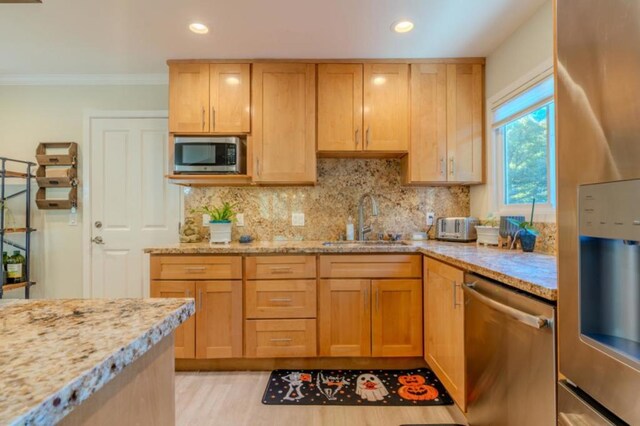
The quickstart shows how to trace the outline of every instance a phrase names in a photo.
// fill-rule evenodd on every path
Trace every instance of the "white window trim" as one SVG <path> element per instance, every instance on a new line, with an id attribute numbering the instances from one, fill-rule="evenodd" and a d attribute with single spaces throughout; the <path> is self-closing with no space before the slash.
<path id="1" fill-rule="evenodd" d="M 502 164 L 498 160 L 503 148 L 499 145 L 500 141 L 496 134 L 494 127 L 492 111 L 501 104 L 525 91 L 553 74 L 553 59 L 549 58 L 536 67 L 530 72 L 487 100 L 486 109 L 486 126 L 488 146 L 487 165 L 488 170 L 487 177 L 487 183 L 490 210 L 495 216 L 506 215 L 523 215 L 528 221 L 531 211 L 531 204 L 513 205 L 505 205 L 501 202 L 503 194 L 503 189 L 500 184 L 502 180 Z M 556 209 L 553 203 L 536 204 L 534 222 L 556 222 Z M 555 152 L 551 152 L 549 162 L 554 165 Z M 550 170 L 550 175 L 555 182 L 555 170 Z M 555 199 L 555 188 L 552 188 L 550 196 Z"/>

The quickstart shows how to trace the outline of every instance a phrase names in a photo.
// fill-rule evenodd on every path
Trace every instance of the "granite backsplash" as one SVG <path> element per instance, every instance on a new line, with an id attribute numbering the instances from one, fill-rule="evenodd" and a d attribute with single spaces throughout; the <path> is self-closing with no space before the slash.
<path id="1" fill-rule="evenodd" d="M 252 235 L 256 240 L 334 240 L 344 233 L 347 220 L 350 215 L 357 227 L 357 207 L 360 197 L 366 193 L 373 193 L 378 202 L 380 216 L 372 217 L 369 201 L 365 204 L 366 220 L 373 225 L 373 235 L 383 232 L 401 233 L 406 238 L 410 238 L 412 232 L 426 230 L 426 212 L 433 211 L 437 216 L 468 216 L 470 211 L 469 186 L 435 187 L 409 187 L 401 185 L 400 159 L 318 159 L 318 178 L 316 186 L 302 187 L 215 187 L 186 189 L 184 197 L 185 217 L 194 217 L 201 224 L 201 215 L 192 211 L 206 204 L 220 204 L 223 200 L 236 204 L 237 213 L 244 213 L 245 227 L 233 226 L 233 240 L 244 234 Z M 291 214 L 300 212 L 305 214 L 305 227 L 295 227 L 291 225 Z M 202 235 L 208 234 L 208 228 L 202 227 Z"/>
<path id="2" fill-rule="evenodd" d="M 468 216 L 470 211 L 469 186 L 408 187 L 401 184 L 400 159 L 318 159 L 318 178 L 316 186 L 295 187 L 224 187 L 186 188 L 184 196 L 185 217 L 194 217 L 197 223 L 201 223 L 201 215 L 192 211 L 206 205 L 228 201 L 235 204 L 237 212 L 244 214 L 245 227 L 233 226 L 232 238 L 236 240 L 242 235 L 251 235 L 255 240 L 269 241 L 278 239 L 291 240 L 335 240 L 345 233 L 346 220 L 351 216 L 357 227 L 357 207 L 360 197 L 366 193 L 373 193 L 379 204 L 379 217 L 372 217 L 369 201 L 365 203 L 365 219 L 374 226 L 372 235 L 385 232 L 402 233 L 404 238 L 410 238 L 412 232 L 426 230 L 426 212 L 433 211 L 437 217 L 452 216 Z M 556 254 L 556 225 L 551 223 L 535 223 L 536 227 L 540 232 L 535 251 L 551 254 Z M 305 213 L 305 227 L 295 227 L 291 225 L 291 213 Z M 201 231 L 202 238 L 208 238 L 208 227 L 202 226 Z"/>

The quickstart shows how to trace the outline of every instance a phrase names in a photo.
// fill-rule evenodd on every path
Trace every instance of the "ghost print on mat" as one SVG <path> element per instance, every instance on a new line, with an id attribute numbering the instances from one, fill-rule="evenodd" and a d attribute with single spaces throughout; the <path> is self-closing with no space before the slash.
<path id="1" fill-rule="evenodd" d="M 263 404 L 284 405 L 351 405 L 410 406 L 449 405 L 453 403 L 443 386 L 433 372 L 426 367 L 410 370 L 276 370 L 272 372 L 262 400 Z"/>

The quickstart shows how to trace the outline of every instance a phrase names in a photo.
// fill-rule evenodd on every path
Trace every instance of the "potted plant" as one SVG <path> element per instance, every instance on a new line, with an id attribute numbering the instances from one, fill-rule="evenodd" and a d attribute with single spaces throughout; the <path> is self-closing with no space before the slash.
<path id="1" fill-rule="evenodd" d="M 524 252 L 533 252 L 535 247 L 536 239 L 539 233 L 533 226 L 533 221 L 535 206 L 535 199 L 534 197 L 532 204 L 531 216 L 529 221 L 517 221 L 513 219 L 509 219 L 510 222 L 518 227 L 518 229 L 515 234 L 512 245 L 515 244 L 516 240 L 519 239 L 521 244 L 522 250 Z"/>
<path id="2" fill-rule="evenodd" d="M 499 229 L 497 220 L 492 213 L 487 214 L 487 219 L 481 221 L 481 225 L 477 225 L 475 226 L 477 233 L 477 244 L 494 245 L 499 245 Z"/>
<path id="3" fill-rule="evenodd" d="M 199 212 L 209 215 L 210 243 L 227 243 L 231 242 L 232 222 L 235 217 L 234 205 L 228 202 L 223 202 L 221 206 L 205 206 L 200 209 Z"/>

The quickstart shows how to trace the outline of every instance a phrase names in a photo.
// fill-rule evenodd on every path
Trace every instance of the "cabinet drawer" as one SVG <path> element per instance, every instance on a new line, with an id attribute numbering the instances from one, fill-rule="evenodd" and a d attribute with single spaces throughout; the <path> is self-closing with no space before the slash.
<path id="1" fill-rule="evenodd" d="M 315 256 L 259 256 L 255 257 L 246 257 L 246 269 L 247 279 L 265 279 L 316 278 L 316 260 Z"/>
<path id="2" fill-rule="evenodd" d="M 296 319 L 290 320 L 282 319 L 280 320 L 249 320 L 245 321 L 246 356 L 252 358 L 307 357 L 315 357 L 317 353 L 316 346 L 316 319 Z"/>
<path id="3" fill-rule="evenodd" d="M 276 318 L 316 318 L 316 280 L 271 280 L 269 281 L 247 281 L 245 297 L 246 315 L 247 319 Z"/>
<path id="4" fill-rule="evenodd" d="M 422 278 L 422 262 L 421 255 L 327 255 L 320 257 L 320 276 L 323 278 Z"/>
<path id="5" fill-rule="evenodd" d="M 181 280 L 218 279 L 242 279 L 242 258 L 239 256 L 194 256 L 171 255 L 167 256 L 151 256 L 151 279 L 158 279 Z"/>

